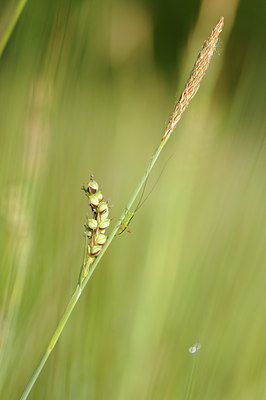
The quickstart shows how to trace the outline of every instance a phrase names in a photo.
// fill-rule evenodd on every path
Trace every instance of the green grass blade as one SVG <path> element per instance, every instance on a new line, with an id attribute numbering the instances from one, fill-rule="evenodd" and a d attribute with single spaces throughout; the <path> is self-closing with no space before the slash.
<path id="1" fill-rule="evenodd" d="M 0 59 L 10 38 L 14 30 L 18 20 L 19 19 L 22 12 L 23 12 L 25 5 L 26 7 L 27 0 L 20 0 L 8 25 L 3 35 L 3 36 L 0 40 Z"/>

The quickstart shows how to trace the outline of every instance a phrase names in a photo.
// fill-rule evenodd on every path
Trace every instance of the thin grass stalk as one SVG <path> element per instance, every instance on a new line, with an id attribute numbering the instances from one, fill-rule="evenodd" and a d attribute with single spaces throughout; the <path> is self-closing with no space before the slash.
<path id="1" fill-rule="evenodd" d="M 215 50 L 219 35 L 223 27 L 224 19 L 222 16 L 218 23 L 211 33 L 209 37 L 204 44 L 191 73 L 187 83 L 176 105 L 172 114 L 166 130 L 159 145 L 155 151 L 147 168 L 143 176 L 134 192 L 121 216 L 119 221 L 123 221 L 127 213 L 132 207 L 133 204 L 141 190 L 161 152 L 163 148 L 166 144 L 190 101 L 194 96 L 199 88 L 202 79 L 208 68 L 211 59 Z M 91 270 L 87 277 L 84 280 L 82 284 L 82 290 L 83 290 L 102 257 L 115 236 L 122 222 L 118 222 L 109 237 L 103 249 L 92 266 Z"/>
<path id="2" fill-rule="evenodd" d="M 30 392 L 58 339 L 80 296 L 99 263 L 118 231 L 121 225 L 121 221 L 123 221 L 132 206 L 148 177 L 163 148 L 169 139 L 172 133 L 189 103 L 199 89 L 200 83 L 208 68 L 211 59 L 214 53 L 217 43 L 219 35 L 223 27 L 224 19 L 222 16 L 219 21 L 204 44 L 195 64 L 185 87 L 176 105 L 172 114 L 166 130 L 145 172 L 121 216 L 119 221 L 114 228 L 107 240 L 102 250 L 93 263 L 83 280 L 79 279 L 76 289 L 57 327 L 47 348 L 45 353 L 34 372 L 20 399 L 25 400 Z"/>
<path id="3" fill-rule="evenodd" d="M 56 344 L 66 323 L 74 308 L 79 298 L 81 291 L 78 284 L 74 293 L 71 298 L 67 307 L 54 333 L 51 339 L 43 356 L 35 370 L 24 391 L 20 399 L 26 399 L 28 396 L 33 386 L 44 366 L 49 356 Z"/>
<path id="4" fill-rule="evenodd" d="M 8 42 L 14 30 L 18 20 L 19 19 L 21 14 L 24 9 L 27 2 L 27 0 L 19 0 L 19 1 L 15 10 L 5 31 L 1 40 L 0 41 L 0 59 L 3 53 Z"/>

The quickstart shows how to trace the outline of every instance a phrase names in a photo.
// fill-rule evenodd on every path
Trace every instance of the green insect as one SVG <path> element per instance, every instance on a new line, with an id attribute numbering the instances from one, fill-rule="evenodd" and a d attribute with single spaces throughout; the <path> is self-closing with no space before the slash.
<path id="1" fill-rule="evenodd" d="M 158 182 L 168 162 L 172 156 L 170 156 L 168 160 L 166 162 L 160 174 L 152 188 L 144 200 L 142 201 L 146 186 L 147 182 L 147 179 L 146 179 L 140 199 L 136 208 L 133 212 L 126 209 L 125 215 L 122 221 L 121 222 L 119 229 L 118 227 L 117 235 L 118 235 L 122 234 L 126 229 L 128 233 L 131 230 L 128 230 L 128 226 L 133 218 L 135 214 L 144 203 L 150 195 L 154 189 Z"/>
<path id="2" fill-rule="evenodd" d="M 137 209 L 133 212 L 129 211 L 127 211 L 125 216 L 121 223 L 121 224 L 117 232 L 117 236 L 118 235 L 122 234 L 126 229 L 128 233 L 129 232 L 131 232 L 127 229 L 129 224 L 133 218 Z"/>
<path id="3" fill-rule="evenodd" d="M 133 212 L 126 209 L 125 215 L 123 219 L 117 232 L 117 236 L 118 235 L 122 234 L 126 229 L 130 234 L 130 229 L 129 231 L 128 226 L 133 218 L 135 214 L 138 210 L 143 204 L 147 199 L 151 193 L 155 186 L 155 184 L 149 193 L 143 201 L 142 200 L 145 191 L 147 180 L 146 178 L 141 196 L 138 203 L 136 208 Z"/>

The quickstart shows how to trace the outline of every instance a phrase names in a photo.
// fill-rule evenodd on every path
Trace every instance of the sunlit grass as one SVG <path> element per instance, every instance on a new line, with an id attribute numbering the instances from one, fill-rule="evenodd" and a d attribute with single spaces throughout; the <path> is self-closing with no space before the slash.
<path id="1" fill-rule="evenodd" d="M 255 62 L 246 64 L 239 86 L 230 96 L 221 88 L 228 78 L 225 70 L 210 83 L 204 82 L 198 99 L 194 98 L 191 113 L 184 116 L 176 134 L 155 171 L 149 186 L 155 181 L 169 156 L 174 153 L 158 185 L 130 224 L 131 234 L 123 234 L 115 240 L 79 304 L 32 394 L 32 398 L 59 399 L 184 399 L 192 364 L 188 348 L 198 340 L 202 346 L 191 399 L 263 399 L 265 395 L 265 313 L 263 305 L 265 280 L 265 177 L 264 114 L 260 105 L 250 114 L 252 87 L 258 87 Z M 1 193 L 0 255 L 1 291 L 0 336 L 1 342 L 0 397 L 4 399 L 18 398 L 37 361 L 40 357 L 74 288 L 80 267 L 82 251 L 82 227 L 87 209 L 80 187 L 88 179 L 91 168 L 103 186 L 105 195 L 113 205 L 111 215 L 118 218 L 150 155 L 151 146 L 155 147 L 164 127 L 173 96 L 154 64 L 151 53 L 146 55 L 145 67 L 140 68 L 141 60 L 132 57 L 129 64 L 115 65 L 110 74 L 108 56 L 99 27 L 79 45 L 86 25 L 79 26 L 78 6 L 73 8 L 67 31 L 69 35 L 66 43 L 60 42 L 66 15 L 59 8 L 60 24 L 54 23 L 52 38 L 40 38 L 42 45 L 39 49 L 23 34 L 28 24 L 29 11 L 0 67 Z M 90 19 L 90 7 L 84 3 L 80 17 Z M 225 42 L 215 62 L 223 63 L 226 50 Z M 27 220 L 27 234 L 22 230 L 21 217 Z M 74 51 L 71 33 L 77 32 Z M 103 11 L 99 9 L 98 22 L 102 22 Z M 255 101 L 263 104 L 262 92 Z M 183 71 L 182 82 L 189 71 Z M 205 23 L 211 28 L 213 20 Z"/>

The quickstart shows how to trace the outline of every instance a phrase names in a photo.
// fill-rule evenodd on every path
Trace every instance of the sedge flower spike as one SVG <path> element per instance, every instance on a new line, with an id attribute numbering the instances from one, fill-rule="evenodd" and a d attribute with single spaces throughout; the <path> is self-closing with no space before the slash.
<path id="1" fill-rule="evenodd" d="M 179 121 L 183 113 L 188 106 L 190 101 L 195 95 L 200 87 L 200 83 L 208 68 L 212 57 L 216 48 L 217 43 L 219 35 L 223 28 L 224 23 L 224 19 L 222 16 L 219 21 L 204 44 L 199 54 L 195 64 L 188 80 L 174 109 L 169 122 L 166 130 L 162 139 L 162 142 L 169 137 Z"/>
<path id="2" fill-rule="evenodd" d="M 84 279 L 88 275 L 91 264 L 93 264 L 96 258 L 101 251 L 104 244 L 106 243 L 107 237 L 104 233 L 106 228 L 110 225 L 110 219 L 108 219 L 109 209 L 107 203 L 103 201 L 103 195 L 99 190 L 98 183 L 95 181 L 93 176 L 91 174 L 91 178 L 87 186 L 83 186 L 83 190 L 88 198 L 91 209 L 93 214 L 93 218 L 88 218 L 85 227 L 85 234 L 87 241 L 86 258 L 82 267 L 80 275 L 80 284 Z"/>
<path id="3" fill-rule="evenodd" d="M 144 174 L 136 188 L 120 218 L 120 222 L 113 229 L 108 238 L 105 234 L 105 230 L 110 224 L 108 204 L 103 201 L 103 196 L 97 183 L 92 176 L 87 186 L 83 188 L 88 199 L 93 214 L 92 218 L 87 219 L 85 234 L 85 251 L 83 264 L 80 273 L 76 289 L 69 302 L 42 357 L 23 392 L 20 400 L 26 400 L 33 386 L 41 372 L 47 360 L 54 348 L 82 292 L 112 241 L 118 233 L 122 233 L 127 227 L 133 217 L 135 212 L 130 211 L 138 195 L 145 184 L 150 173 L 163 148 L 167 142 L 185 110 L 199 88 L 202 79 L 207 70 L 216 47 L 219 35 L 223 27 L 224 19 L 222 16 L 219 21 L 204 44 L 195 64 L 188 80 L 175 107 L 165 132 L 157 148 L 154 153 Z M 199 342 L 189 348 L 189 354 L 197 354 L 201 346 Z M 191 388 L 191 382 L 188 387 L 186 399 L 188 399 Z"/>

